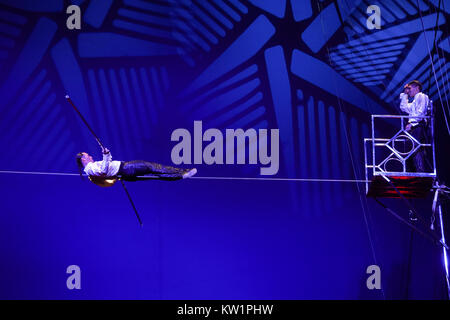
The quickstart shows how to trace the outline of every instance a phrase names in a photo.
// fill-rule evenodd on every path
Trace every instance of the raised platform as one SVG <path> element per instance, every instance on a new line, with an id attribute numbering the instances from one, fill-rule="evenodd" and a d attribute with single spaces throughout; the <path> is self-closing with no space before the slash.
<path id="1" fill-rule="evenodd" d="M 379 175 L 373 176 L 368 188 L 367 197 L 388 198 L 401 198 L 395 188 L 399 191 L 402 196 L 406 198 L 425 198 L 429 194 L 434 182 L 435 177 L 423 177 L 401 176 L 389 176 L 391 183 L 387 182 L 382 176 Z"/>

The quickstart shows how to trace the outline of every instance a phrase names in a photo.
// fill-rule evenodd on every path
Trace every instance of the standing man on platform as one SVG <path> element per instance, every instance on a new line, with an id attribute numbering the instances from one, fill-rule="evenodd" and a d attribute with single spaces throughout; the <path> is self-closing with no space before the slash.
<path id="1" fill-rule="evenodd" d="M 407 113 L 410 117 L 406 126 L 405 130 L 421 143 L 427 143 L 427 120 L 419 117 L 425 117 L 427 114 L 429 103 L 429 97 L 425 94 L 421 92 L 422 88 L 422 84 L 417 80 L 413 80 L 404 86 L 404 91 L 400 95 L 400 108 L 403 112 Z M 406 162 L 408 172 L 425 172 L 425 151 L 423 147 L 420 147 L 414 154 L 410 156 Z M 409 98 L 414 99 L 410 104 Z"/>

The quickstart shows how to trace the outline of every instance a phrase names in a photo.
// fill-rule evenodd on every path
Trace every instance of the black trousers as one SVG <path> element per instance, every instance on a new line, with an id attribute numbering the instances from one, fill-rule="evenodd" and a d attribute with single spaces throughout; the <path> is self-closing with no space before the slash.
<path id="1" fill-rule="evenodd" d="M 429 165 L 430 161 L 427 158 L 427 154 L 426 150 L 429 147 L 421 147 L 406 160 L 406 168 L 408 172 L 427 172 L 431 171 L 431 166 Z M 428 130 L 426 123 L 423 121 L 417 125 L 412 127 L 408 132 L 416 139 L 421 143 L 429 143 Z"/>
<path id="2" fill-rule="evenodd" d="M 128 181 L 137 181 L 139 176 L 149 175 L 156 176 L 161 180 L 170 180 L 170 181 L 182 179 L 183 174 L 189 170 L 169 166 L 165 166 L 160 164 L 146 161 L 142 160 L 133 160 L 135 161 L 122 162 L 119 170 L 118 175 L 122 177 L 123 180 Z"/>

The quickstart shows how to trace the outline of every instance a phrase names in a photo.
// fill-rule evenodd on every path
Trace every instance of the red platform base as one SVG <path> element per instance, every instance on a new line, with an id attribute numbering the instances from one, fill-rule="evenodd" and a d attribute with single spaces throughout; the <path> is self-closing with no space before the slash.
<path id="1" fill-rule="evenodd" d="M 388 198 L 401 198 L 398 192 L 404 197 L 407 198 L 425 198 L 431 190 L 435 178 L 431 177 L 420 177 L 398 176 L 390 176 L 391 184 L 381 176 L 374 176 L 369 184 L 367 197 Z M 397 187 L 398 193 L 395 189 Z"/>

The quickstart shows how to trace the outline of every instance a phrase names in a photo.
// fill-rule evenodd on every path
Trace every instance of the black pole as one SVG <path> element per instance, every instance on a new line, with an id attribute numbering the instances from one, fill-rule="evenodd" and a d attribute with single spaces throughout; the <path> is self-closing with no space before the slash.
<path id="1" fill-rule="evenodd" d="M 142 228 L 143 224 L 137 210 L 127 189 L 125 185 L 125 184 L 122 179 L 119 179 L 126 193 L 131 204 L 133 208 L 137 218 Z"/>
<path id="2" fill-rule="evenodd" d="M 86 126 L 97 141 L 102 148 L 102 149 L 106 149 L 105 148 L 98 137 L 88 123 L 81 113 L 80 113 L 78 109 L 74 104 L 69 95 L 66 95 L 65 97 L 68 102 L 70 103 L 73 108 L 77 113 Z"/>
<path id="3" fill-rule="evenodd" d="M 86 126 L 102 148 L 102 149 L 106 149 L 105 148 L 98 137 L 93 130 L 81 113 L 80 113 L 78 109 L 68 95 L 65 96 L 66 99 L 77 113 Z M 137 217 L 141 226 L 143 225 L 139 215 L 130 195 L 128 192 L 124 183 L 121 179 L 119 179 L 124 189 Z"/>

